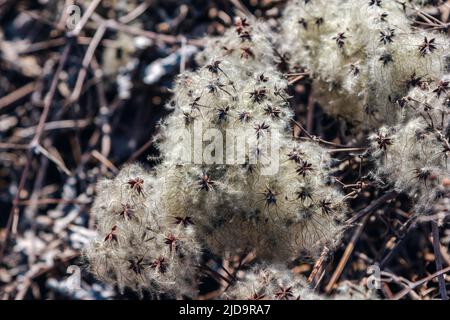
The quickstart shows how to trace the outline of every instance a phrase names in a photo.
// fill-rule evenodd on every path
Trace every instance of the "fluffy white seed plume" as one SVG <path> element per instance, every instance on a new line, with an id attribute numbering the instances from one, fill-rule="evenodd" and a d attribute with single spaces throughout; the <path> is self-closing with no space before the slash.
<path id="1" fill-rule="evenodd" d="M 310 290 L 306 281 L 303 277 L 295 274 L 285 267 L 278 265 L 258 265 L 246 273 L 243 279 L 238 280 L 235 284 L 222 295 L 222 299 L 243 300 L 321 300 L 324 298 Z"/>
<path id="2" fill-rule="evenodd" d="M 219 254 L 225 251 L 238 252 L 256 250 L 258 255 L 271 259 L 287 259 L 298 255 L 301 251 L 316 252 L 326 243 L 332 247 L 341 230 L 339 222 L 344 212 L 343 196 L 329 184 L 329 165 L 330 159 L 326 150 L 313 143 L 296 143 L 290 136 L 290 120 L 292 115 L 285 91 L 288 83 L 274 68 L 275 60 L 269 39 L 261 35 L 271 34 L 259 23 L 242 19 L 221 39 L 210 40 L 209 45 L 199 59 L 208 63 L 197 71 L 184 74 L 179 77 L 170 106 L 174 112 L 164 121 L 160 146 L 164 161 L 157 169 L 159 177 L 164 177 L 163 198 L 167 200 L 168 215 L 184 214 L 190 216 L 196 224 L 199 235 L 212 251 Z M 210 145 L 217 147 L 213 159 L 219 161 L 227 158 L 225 165 L 205 162 L 205 156 L 210 156 Z M 229 149 L 243 155 L 242 161 L 231 165 L 227 153 Z M 205 148 L 195 149 L 195 139 L 200 136 L 209 140 L 200 144 Z M 264 162 L 273 165 L 274 172 L 265 172 Z M 200 159 L 198 163 L 187 163 L 181 158 L 188 153 L 191 162 Z M 246 139 L 246 144 L 234 147 L 235 140 Z M 267 150 L 272 141 L 276 149 Z M 280 139 L 275 140 L 276 133 Z"/>
<path id="3" fill-rule="evenodd" d="M 180 219 L 175 219 L 170 222 L 163 217 L 160 197 L 154 187 L 154 178 L 138 165 L 130 165 L 124 167 L 114 180 L 105 179 L 97 183 L 97 195 L 92 211 L 98 223 L 98 230 L 99 238 L 92 243 L 85 251 L 85 255 L 89 262 L 89 269 L 97 277 L 104 282 L 118 286 L 120 290 L 129 288 L 138 292 L 148 291 L 152 296 L 156 297 L 160 294 L 164 294 L 169 297 L 178 297 L 182 295 L 195 296 L 195 274 L 200 254 L 200 247 L 195 238 L 195 232 L 188 222 Z"/>
<path id="4" fill-rule="evenodd" d="M 244 278 L 237 281 L 232 287 L 222 294 L 222 299 L 243 300 L 325 300 L 329 299 L 338 300 L 362 300 L 377 299 L 376 293 L 360 285 L 350 284 L 340 286 L 334 296 L 329 297 L 317 293 L 309 287 L 307 281 L 300 275 L 294 273 L 285 267 L 280 265 L 257 265 L 245 274 Z"/>
<path id="5" fill-rule="evenodd" d="M 285 261 L 306 252 L 313 255 L 325 245 L 332 248 L 342 231 L 340 221 L 345 212 L 344 197 L 332 186 L 329 153 L 315 143 L 293 141 L 290 132 L 291 113 L 286 92 L 287 82 L 276 70 L 270 34 L 261 23 L 239 19 L 234 30 L 229 30 L 223 38 L 209 40 L 207 48 L 197 60 L 207 63 L 198 70 L 180 75 L 174 89 L 174 96 L 169 106 L 174 112 L 162 122 L 158 144 L 163 161 L 149 174 L 136 165 L 123 168 L 117 178 L 99 183 L 99 193 L 92 210 L 98 221 L 100 238 L 86 252 L 94 274 L 108 282 L 139 290 L 150 288 L 151 292 L 166 292 L 174 294 L 189 294 L 189 279 L 195 279 L 192 273 L 199 256 L 199 241 L 215 254 L 253 252 L 260 258 Z M 234 162 L 230 160 L 229 149 L 235 153 Z M 245 141 L 243 145 L 236 145 L 235 139 Z"/>
<path id="6" fill-rule="evenodd" d="M 431 214 L 433 204 L 444 195 L 442 191 L 442 184 L 450 175 L 448 157 L 450 150 L 449 137 L 450 133 L 448 112 L 449 100 L 449 76 L 443 78 L 437 83 L 429 83 L 425 82 L 412 89 L 403 100 L 403 108 L 408 109 L 414 116 L 412 120 L 406 119 L 395 126 L 382 128 L 371 137 L 373 154 L 377 161 L 377 173 L 385 180 L 393 184 L 397 190 L 408 194 L 416 204 L 416 210 L 418 214 Z"/>
<path id="7" fill-rule="evenodd" d="M 363 0 L 334 2 L 318 0 L 314 1 L 294 1 L 289 4 L 285 12 L 283 24 L 284 29 L 283 42 L 287 45 L 283 51 L 290 54 L 292 64 L 305 67 L 310 70 L 315 81 L 316 95 L 328 112 L 345 118 L 360 128 L 377 128 L 381 125 L 386 125 L 372 136 L 374 154 L 378 165 L 376 171 L 383 180 L 394 185 L 397 190 L 408 194 L 417 205 L 416 209 L 422 213 L 430 211 L 430 205 L 440 196 L 437 188 L 442 178 L 448 175 L 447 157 L 448 131 L 447 117 L 448 101 L 448 82 L 450 41 L 447 35 L 418 29 L 411 26 L 410 13 L 411 5 L 389 0 Z"/>
<path id="8" fill-rule="evenodd" d="M 328 112 L 345 118 L 355 125 L 363 125 L 363 128 L 377 127 L 381 124 L 394 124 L 398 119 L 399 101 L 411 87 L 411 82 L 418 78 L 425 78 L 436 81 L 442 77 L 446 67 L 450 45 L 449 39 L 445 35 L 411 28 L 407 12 L 408 6 L 393 0 L 372 1 L 368 0 L 328 1 L 324 0 L 308 1 L 298 0 L 290 3 L 286 9 L 283 22 L 284 31 L 281 43 L 286 45 L 282 51 L 290 55 L 292 65 L 307 67 L 315 80 L 316 96 Z"/>

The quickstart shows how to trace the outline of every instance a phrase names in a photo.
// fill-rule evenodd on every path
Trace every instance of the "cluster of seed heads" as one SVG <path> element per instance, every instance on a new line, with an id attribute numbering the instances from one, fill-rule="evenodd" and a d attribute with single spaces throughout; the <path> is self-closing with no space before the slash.
<path id="1" fill-rule="evenodd" d="M 86 251 L 92 272 L 103 280 L 140 291 L 146 289 L 153 293 L 165 293 L 174 296 L 195 295 L 195 271 L 202 249 L 219 255 L 224 253 L 239 254 L 253 252 L 261 259 L 284 263 L 305 253 L 318 254 L 325 244 L 332 248 L 340 236 L 342 228 L 340 222 L 345 213 L 344 197 L 330 182 L 330 157 L 327 151 L 314 142 L 294 142 L 291 133 L 291 111 L 286 92 L 287 82 L 276 69 L 271 33 L 262 23 L 239 18 L 235 26 L 221 38 L 209 39 L 205 49 L 196 59 L 202 66 L 196 71 L 182 73 L 176 81 L 173 98 L 167 106 L 173 111 L 161 124 L 158 146 L 162 161 L 150 172 L 145 172 L 139 165 L 125 166 L 115 179 L 99 181 L 98 194 L 92 210 L 98 221 L 99 238 Z M 227 131 L 246 132 L 248 151 L 242 164 L 201 163 L 183 161 L 182 156 L 188 154 L 194 159 L 203 154 L 193 147 L 196 126 L 204 140 L 208 129 L 214 129 L 226 136 Z M 262 161 L 250 162 L 252 156 L 257 160 L 279 158 L 275 174 L 264 174 Z M 279 133 L 278 150 L 276 155 L 265 149 L 275 133 Z M 227 138 L 224 143 L 224 150 L 234 142 Z"/>
<path id="2" fill-rule="evenodd" d="M 315 94 L 329 113 L 345 117 L 352 126 L 376 131 L 370 138 L 378 176 L 415 199 L 419 213 L 436 207 L 448 192 L 448 159 L 450 130 L 448 117 L 449 95 L 448 61 L 445 56 L 450 46 L 448 39 L 437 33 L 415 30 L 411 26 L 406 6 L 394 0 L 293 1 L 288 4 L 282 22 L 283 30 L 279 36 L 263 23 L 242 18 L 221 37 L 206 39 L 206 47 L 197 57 L 200 69 L 180 74 L 175 84 L 173 97 L 167 106 L 172 112 L 161 124 L 157 143 L 162 161 L 149 172 L 138 165 L 126 165 L 115 179 L 99 181 L 97 197 L 92 211 L 97 220 L 99 237 L 85 251 L 91 271 L 103 281 L 141 292 L 147 289 L 153 296 L 195 297 L 198 285 L 197 270 L 205 250 L 217 255 L 253 253 L 270 265 L 256 268 L 224 294 L 224 298 L 261 299 L 319 299 L 303 280 L 284 267 L 274 267 L 306 254 L 318 254 L 324 246 L 332 249 L 343 231 L 342 220 L 346 212 L 345 198 L 333 184 L 330 153 L 314 141 L 300 142 L 291 137 L 292 112 L 286 91 L 288 83 L 277 69 L 280 56 L 288 57 L 292 68 L 308 69 L 314 81 Z M 235 163 L 218 150 L 232 149 L 232 154 L 240 153 L 233 143 L 243 137 L 247 140 L 244 162 Z M 353 290 L 353 297 L 346 288 L 341 298 L 371 298 L 364 290 Z M 263 163 L 276 161 L 276 173 L 267 174 Z M 266 148 L 278 133 L 276 155 Z M 274 54 L 274 43 L 279 43 L 280 53 Z"/>
<path id="3" fill-rule="evenodd" d="M 441 197 L 440 186 L 443 180 L 449 176 L 448 166 L 449 138 L 448 117 L 449 95 L 449 66 L 450 42 L 449 37 L 441 33 L 413 28 L 411 24 L 409 4 L 391 0 L 381 0 L 377 1 L 357 0 L 333 2 L 318 0 L 314 1 L 294 1 L 287 7 L 284 18 L 284 41 L 287 45 L 285 50 L 291 57 L 291 64 L 310 69 L 318 91 L 316 95 L 328 112 L 346 118 L 354 127 L 376 131 L 371 136 L 372 146 L 371 151 L 377 163 L 376 173 L 381 180 L 393 185 L 398 191 L 405 192 L 413 199 L 418 213 L 429 213 L 434 202 Z M 323 21 L 319 27 L 312 24 L 319 16 Z"/>
<path id="4" fill-rule="evenodd" d="M 262 24 L 238 18 L 235 26 L 220 38 L 209 40 L 206 48 L 196 60 L 205 65 L 198 70 L 181 75 L 176 83 L 173 100 L 170 105 L 174 112 L 161 124 L 161 136 L 159 147 L 164 160 L 155 170 L 158 176 L 164 177 L 164 186 L 160 188 L 164 198 L 168 200 L 168 215 L 188 211 L 195 221 L 198 236 L 208 249 L 217 254 L 247 252 L 253 250 L 261 257 L 272 260 L 285 260 L 296 256 L 303 251 L 315 253 L 325 244 L 332 246 L 339 235 L 341 228 L 339 221 L 344 212 L 343 196 L 328 183 L 330 172 L 329 164 L 331 159 L 325 149 L 312 142 L 297 143 L 291 139 L 291 113 L 286 92 L 287 82 L 275 68 L 276 62 L 270 38 L 271 32 Z M 193 148 L 192 139 L 181 139 L 174 132 L 188 129 L 195 130 L 196 122 L 200 122 L 203 135 L 211 128 L 216 129 L 225 137 L 228 131 L 246 133 L 249 154 L 244 163 L 232 165 L 181 163 L 180 154 L 192 152 L 192 158 L 199 156 Z M 251 154 L 256 159 L 271 159 L 275 156 L 262 147 L 271 139 L 274 132 L 280 133 L 279 150 L 279 166 L 275 175 L 264 175 L 260 162 L 254 163 L 250 162 Z M 224 144 L 224 150 L 234 142 L 227 138 Z M 252 52 L 250 56 L 241 55 L 243 48 Z"/>
<path id="5" fill-rule="evenodd" d="M 123 168 L 116 178 L 100 180 L 97 185 L 97 195 L 92 211 L 97 221 L 98 237 L 85 251 L 85 257 L 89 260 L 89 270 L 102 281 L 115 285 L 122 291 L 127 287 L 142 295 L 144 291 L 148 291 L 156 298 L 162 295 L 169 297 L 195 296 L 195 267 L 198 263 L 200 256 L 200 249 L 192 224 L 188 217 L 179 217 L 175 216 L 170 219 L 163 217 L 164 204 L 154 187 L 155 179 L 138 165 L 130 165 Z"/>
<path id="6" fill-rule="evenodd" d="M 414 86 L 406 96 L 402 98 L 404 108 L 414 116 L 409 119 L 404 119 L 394 126 L 384 126 L 371 136 L 372 144 L 372 153 L 377 163 L 377 174 L 384 180 L 392 183 L 398 191 L 407 193 L 415 203 L 417 214 L 431 214 L 435 203 L 445 196 L 443 185 L 450 175 L 449 168 L 449 159 L 450 147 L 449 140 L 450 136 L 449 99 L 448 91 L 449 85 L 449 77 L 447 76 L 437 82 L 424 82 L 420 85 Z"/>
<path id="7" fill-rule="evenodd" d="M 289 56 L 292 68 L 300 67 L 309 69 L 315 82 L 316 96 L 329 113 L 345 118 L 354 127 L 365 129 L 369 128 L 374 129 L 384 124 L 394 125 L 402 117 L 407 115 L 401 112 L 401 98 L 405 96 L 412 85 L 419 85 L 414 80 L 432 81 L 439 82 L 447 64 L 446 57 L 449 53 L 450 43 L 447 36 L 439 33 L 413 28 L 411 24 L 410 13 L 414 12 L 407 3 L 393 0 L 372 1 L 368 0 L 354 0 L 332 1 L 321 0 L 309 1 L 297 0 L 290 3 L 285 11 L 283 22 L 284 32 L 280 42 L 283 52 Z M 320 25 L 316 23 L 318 19 L 322 21 Z"/>

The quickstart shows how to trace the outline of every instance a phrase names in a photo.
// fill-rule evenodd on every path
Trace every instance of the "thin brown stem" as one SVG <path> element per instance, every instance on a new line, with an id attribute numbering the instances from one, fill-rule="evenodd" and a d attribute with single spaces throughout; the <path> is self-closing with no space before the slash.
<path id="1" fill-rule="evenodd" d="M 440 251 L 439 228 L 439 227 L 436 221 L 431 221 L 432 233 L 433 242 L 433 246 L 435 258 L 436 270 L 438 271 L 442 270 L 443 266 L 441 253 Z M 438 277 L 439 289 L 440 295 L 442 300 L 448 300 L 448 295 L 446 289 L 445 279 L 443 274 L 441 274 L 436 277 Z"/>
<path id="2" fill-rule="evenodd" d="M 335 284 L 341 275 L 348 261 L 363 230 L 367 222 L 370 215 L 366 215 L 363 220 L 355 231 L 350 241 L 345 250 L 343 255 L 330 280 L 325 289 L 325 292 L 329 294 L 332 291 Z"/>

